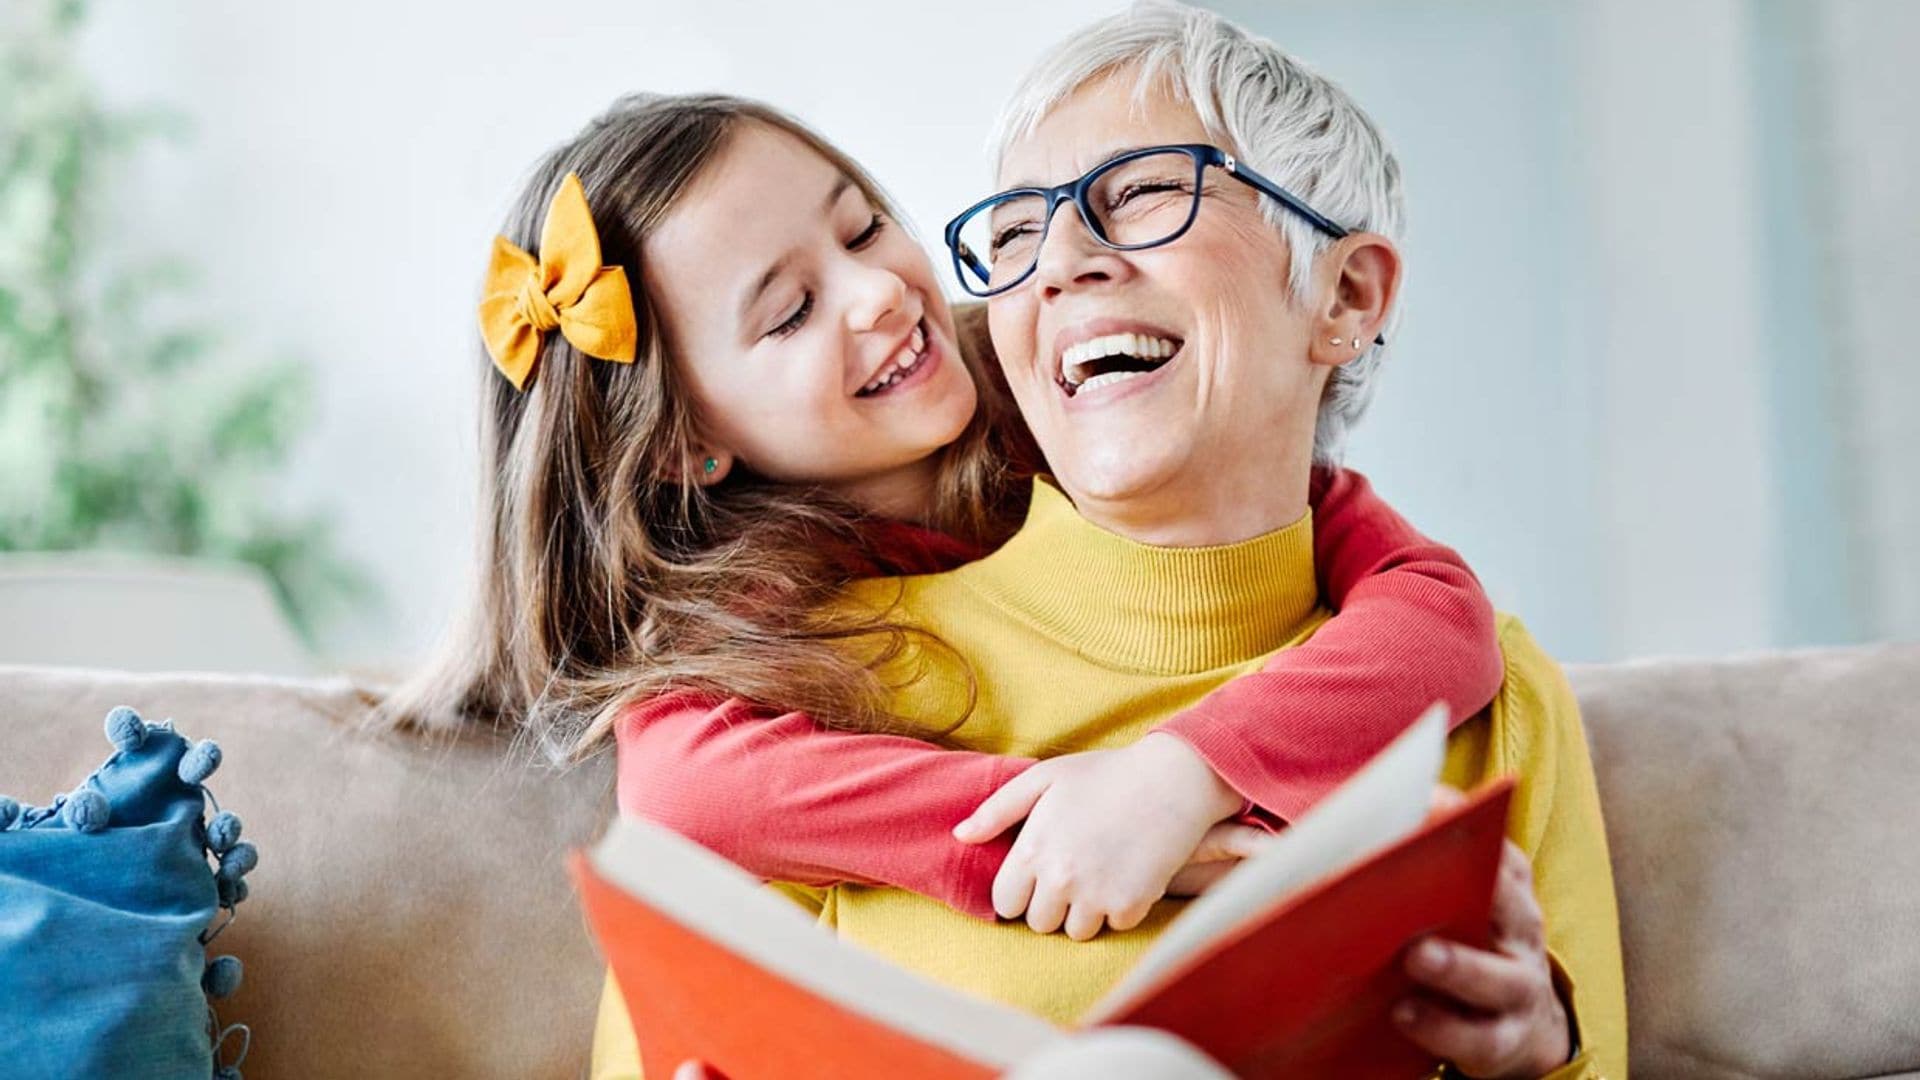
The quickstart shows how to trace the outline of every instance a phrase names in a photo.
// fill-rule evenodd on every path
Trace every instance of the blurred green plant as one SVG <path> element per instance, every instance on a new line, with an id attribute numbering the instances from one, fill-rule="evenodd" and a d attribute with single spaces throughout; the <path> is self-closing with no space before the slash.
<path id="1" fill-rule="evenodd" d="M 191 268 L 179 260 L 117 260 L 99 240 L 116 173 L 132 150 L 159 137 L 182 138 L 186 124 L 164 109 L 110 109 L 97 99 L 76 56 L 76 37 L 86 13 L 82 0 L 9 0 L 0 22 L 0 551 L 119 550 L 242 560 L 263 569 L 293 623 L 310 644 L 328 621 L 377 600 L 370 576 L 339 551 L 331 520 L 320 512 L 289 513 L 272 508 L 274 486 L 290 448 L 308 424 L 309 383 L 304 366 L 291 360 L 244 364 L 223 361 L 220 337 L 181 312 L 193 312 Z"/>

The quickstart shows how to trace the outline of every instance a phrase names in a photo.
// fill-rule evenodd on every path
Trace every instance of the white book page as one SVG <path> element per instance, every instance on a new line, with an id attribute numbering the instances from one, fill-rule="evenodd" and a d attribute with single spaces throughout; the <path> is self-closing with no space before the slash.
<path id="1" fill-rule="evenodd" d="M 604 878 L 694 931 L 827 998 L 966 1059 L 1003 1070 L 1065 1036 L 1060 1029 L 1030 1014 L 945 987 L 841 940 L 732 863 L 671 831 L 621 815 L 589 853 L 591 863 Z M 671 981 L 671 973 L 659 973 L 660 980 Z"/>
<path id="2" fill-rule="evenodd" d="M 1394 742 L 1333 793 L 1274 838 L 1267 848 L 1221 879 L 1172 921 L 1129 973 L 1093 1007 L 1081 1023 L 1090 1026 L 1110 1017 L 1194 954 L 1274 903 L 1278 898 L 1328 876 L 1412 834 L 1426 817 L 1445 754 L 1447 707 L 1437 702 Z"/>

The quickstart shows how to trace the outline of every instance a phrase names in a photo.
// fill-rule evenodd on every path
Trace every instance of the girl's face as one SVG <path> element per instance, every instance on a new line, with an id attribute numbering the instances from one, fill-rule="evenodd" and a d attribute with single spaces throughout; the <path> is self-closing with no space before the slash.
<path id="1" fill-rule="evenodd" d="M 953 320 L 926 255 L 898 224 L 882 215 L 844 173 L 797 138 L 763 123 L 745 123 L 642 247 L 644 284 L 697 401 L 702 456 L 718 461 L 714 471 L 694 470 L 709 482 L 742 465 L 773 480 L 826 486 L 876 513 L 906 519 L 922 517 L 930 507 L 938 452 L 959 436 L 976 411 L 976 388 L 958 353 Z"/>

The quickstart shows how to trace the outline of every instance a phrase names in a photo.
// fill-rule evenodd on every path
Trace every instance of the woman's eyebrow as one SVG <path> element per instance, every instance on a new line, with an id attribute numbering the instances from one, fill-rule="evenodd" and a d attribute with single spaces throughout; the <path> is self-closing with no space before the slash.
<path id="1" fill-rule="evenodd" d="M 767 289 L 792 260 L 792 256 L 790 252 L 775 261 L 750 289 L 746 290 L 739 306 L 739 317 L 743 322 L 747 315 Z M 830 211 L 840 198 L 853 184 L 852 178 L 842 171 L 837 177 L 822 204 L 822 213 Z"/>
<path id="2" fill-rule="evenodd" d="M 1166 145 L 1161 143 L 1139 143 L 1112 147 L 1092 158 L 1093 164 L 1079 171 L 1081 175 L 1095 167 L 1136 151 Z M 1003 190 L 1051 187 L 1049 183 L 1034 178 L 1004 185 Z"/>

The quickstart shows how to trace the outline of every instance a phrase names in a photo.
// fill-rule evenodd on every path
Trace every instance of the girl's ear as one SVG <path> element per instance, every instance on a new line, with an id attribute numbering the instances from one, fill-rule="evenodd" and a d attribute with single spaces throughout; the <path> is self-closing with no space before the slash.
<path id="1" fill-rule="evenodd" d="M 666 482 L 677 483 L 689 477 L 697 486 L 708 487 L 718 483 L 730 472 L 735 460 L 731 453 L 716 448 L 696 446 L 692 448 L 693 456 L 688 462 L 671 463 L 662 470 L 661 479 Z"/>
<path id="2" fill-rule="evenodd" d="M 1335 280 L 1325 308 L 1318 313 L 1309 350 L 1310 361 L 1331 367 L 1346 364 L 1377 343 L 1375 339 L 1388 319 L 1399 288 L 1402 271 L 1401 256 L 1392 242 L 1379 234 L 1360 232 L 1344 237 L 1332 250 L 1336 260 Z"/>

